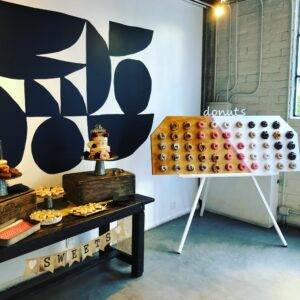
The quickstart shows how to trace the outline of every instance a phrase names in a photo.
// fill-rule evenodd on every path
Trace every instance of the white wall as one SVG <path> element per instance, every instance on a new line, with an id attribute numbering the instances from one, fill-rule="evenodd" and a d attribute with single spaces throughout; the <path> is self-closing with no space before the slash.
<path id="1" fill-rule="evenodd" d="M 181 0 L 125 0 L 45 0 L 41 1 L 33 0 L 18 0 L 9 2 L 61 12 L 87 19 L 91 22 L 108 43 L 108 30 L 109 20 L 133 26 L 137 26 L 154 30 L 153 40 L 149 47 L 140 53 L 128 57 L 142 60 L 149 70 L 152 78 L 152 93 L 149 105 L 144 113 L 155 113 L 153 130 L 165 115 L 199 114 L 200 110 L 201 86 L 202 34 L 202 9 Z M 150 152 L 149 139 L 130 157 L 109 165 L 111 167 L 119 167 L 134 172 L 137 179 L 137 192 L 156 198 L 156 202 L 146 208 L 146 228 L 153 227 L 188 212 L 196 187 L 196 181 L 186 180 L 166 176 L 156 177 L 151 175 Z M 38 119 L 28 120 L 29 132 L 24 159 L 19 167 L 24 174 L 22 182 L 33 187 L 42 184 L 57 184 L 61 183 L 62 174 L 51 176 L 44 173 L 35 164 L 30 151 L 30 146 L 32 135 L 38 124 Z M 0 264 L 0 283 L 2 287 L 6 286 L 20 279 L 23 271 L 25 257 L 33 257 L 61 250 L 66 246 L 65 241 L 55 245 L 8 262 Z M 119 113 L 120 111 L 114 98 L 112 84 L 109 100 L 99 112 Z M 70 172 L 93 169 L 93 163 L 82 163 Z M 90 237 L 83 234 L 82 238 L 69 241 L 69 247 Z M 77 125 L 84 131 L 86 127 L 86 121 L 78 118 Z M 112 58 L 112 69 L 119 63 L 119 58 Z M 85 140 L 89 139 L 85 133 Z"/>

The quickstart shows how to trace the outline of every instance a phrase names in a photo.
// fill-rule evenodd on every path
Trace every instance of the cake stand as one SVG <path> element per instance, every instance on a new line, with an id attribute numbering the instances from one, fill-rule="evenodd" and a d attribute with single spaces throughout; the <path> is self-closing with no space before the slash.
<path id="1" fill-rule="evenodd" d="M 94 175 L 97 176 L 104 176 L 106 175 L 105 164 L 106 161 L 113 161 L 119 158 L 117 157 L 119 156 L 113 156 L 109 159 L 105 160 L 97 159 L 93 159 L 83 158 L 84 160 L 89 161 L 95 161 L 96 164 L 95 165 Z"/>
<path id="2" fill-rule="evenodd" d="M 6 179 L 0 179 L 0 197 L 3 197 L 8 195 L 7 185 L 7 181 L 19 178 L 23 175 L 21 173 L 21 175 L 13 177 Z"/>

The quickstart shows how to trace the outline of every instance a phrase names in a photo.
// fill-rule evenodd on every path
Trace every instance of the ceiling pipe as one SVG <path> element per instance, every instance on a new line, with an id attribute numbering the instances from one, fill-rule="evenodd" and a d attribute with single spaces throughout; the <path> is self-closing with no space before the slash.
<path id="1" fill-rule="evenodd" d="M 188 2 L 193 4 L 198 5 L 204 8 L 213 8 L 215 7 L 211 4 L 204 1 L 196 0 L 184 0 L 182 1 Z"/>

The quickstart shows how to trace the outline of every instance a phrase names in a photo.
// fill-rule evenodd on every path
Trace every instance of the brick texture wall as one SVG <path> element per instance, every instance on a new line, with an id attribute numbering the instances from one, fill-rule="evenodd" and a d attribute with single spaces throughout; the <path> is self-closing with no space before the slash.
<path id="1" fill-rule="evenodd" d="M 286 119 L 288 114 L 287 110 L 288 106 L 289 90 L 291 33 L 292 13 L 292 0 L 264 0 L 264 22 L 263 31 L 264 35 L 263 44 L 262 82 L 258 91 L 253 95 L 238 95 L 232 98 L 233 107 L 240 107 L 247 108 L 247 115 L 279 115 Z M 238 83 L 234 92 L 252 92 L 257 86 L 259 70 L 261 7 L 259 0 L 247 0 L 239 3 L 238 12 Z M 218 26 L 218 42 L 217 77 L 216 88 L 217 92 L 225 90 L 227 85 L 229 32 L 228 21 L 229 10 L 219 23 Z M 293 173 L 285 176 L 285 181 L 281 180 L 282 185 L 280 186 L 279 203 L 283 204 L 295 209 L 300 210 L 300 173 Z M 231 47 L 232 51 L 231 68 L 231 88 L 234 83 L 235 57 L 235 15 L 237 11 L 235 3 L 232 7 L 232 16 L 233 20 L 232 29 L 233 35 Z M 291 125 L 300 133 L 300 120 L 288 120 Z M 300 225 L 300 216 L 296 217 L 288 217 L 287 222 Z M 219 101 L 226 101 L 226 93 L 219 93 Z"/>

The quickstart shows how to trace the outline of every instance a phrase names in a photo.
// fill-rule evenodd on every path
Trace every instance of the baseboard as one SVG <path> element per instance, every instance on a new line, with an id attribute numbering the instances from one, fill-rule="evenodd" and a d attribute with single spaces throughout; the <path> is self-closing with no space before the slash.
<path id="1" fill-rule="evenodd" d="M 158 222 L 146 227 L 145 230 L 147 231 L 162 225 L 176 219 L 188 214 L 190 212 L 191 208 L 187 208 L 187 209 L 181 211 L 171 216 L 169 216 Z"/>

